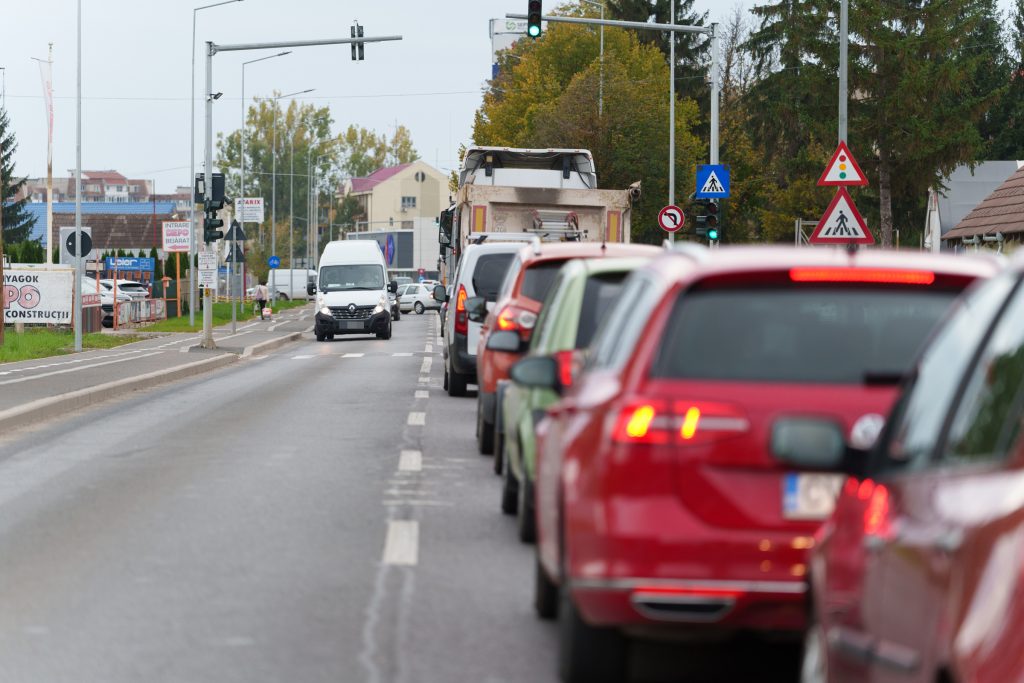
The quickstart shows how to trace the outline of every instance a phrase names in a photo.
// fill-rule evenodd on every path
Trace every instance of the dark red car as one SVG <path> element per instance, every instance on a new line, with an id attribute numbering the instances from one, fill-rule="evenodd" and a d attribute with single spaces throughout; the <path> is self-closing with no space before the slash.
<path id="1" fill-rule="evenodd" d="M 818 532 L 810 563 L 811 609 L 802 676 L 804 683 L 846 682 L 953 683 L 998 683 L 1024 681 L 1024 440 L 1020 431 L 1024 421 L 1024 263 L 1019 258 L 1009 270 L 969 292 L 959 303 L 916 364 L 878 442 L 869 457 L 817 447 L 811 433 L 839 432 L 834 424 L 805 425 L 803 435 L 780 448 L 782 459 L 808 466 L 838 466 L 853 476 L 845 482 L 834 514 Z"/>
<path id="2" fill-rule="evenodd" d="M 806 623 L 807 554 L 820 523 L 831 513 L 841 478 L 784 464 L 769 451 L 773 433 L 811 417 L 832 419 L 848 435 L 874 432 L 896 398 L 896 382 L 906 372 L 923 342 L 965 286 L 998 271 L 998 261 L 961 257 L 868 251 L 733 248 L 711 253 L 687 248 L 660 257 L 633 273 L 590 348 L 585 369 L 538 427 L 537 521 L 539 537 L 536 606 L 542 617 L 561 612 L 561 663 L 563 679 L 573 682 L 622 680 L 629 637 L 750 630 L 799 637 Z M 512 370 L 517 383 L 560 387 L 554 359 L 529 358 Z"/>

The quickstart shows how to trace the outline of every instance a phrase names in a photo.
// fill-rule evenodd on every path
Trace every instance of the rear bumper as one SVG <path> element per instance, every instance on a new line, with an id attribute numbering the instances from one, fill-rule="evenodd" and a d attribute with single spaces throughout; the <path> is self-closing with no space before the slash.
<path id="1" fill-rule="evenodd" d="M 477 357 L 468 353 L 467 348 L 467 339 L 466 335 L 455 333 L 452 336 L 451 342 L 448 346 L 448 358 L 451 368 L 460 375 L 468 375 L 475 384 L 477 364 Z"/>
<path id="2" fill-rule="evenodd" d="M 496 394 L 497 386 L 500 381 L 509 379 L 511 367 L 522 358 L 522 354 L 482 349 L 478 355 L 478 361 L 477 374 L 479 378 L 480 393 Z M 493 412 L 485 414 L 489 422 L 493 422 L 494 418 Z"/>
<path id="3" fill-rule="evenodd" d="M 317 335 L 336 334 L 377 334 L 385 331 L 391 320 L 390 311 L 382 311 L 366 319 L 360 320 L 338 320 L 331 316 L 318 312 L 315 317 L 314 332 Z"/>

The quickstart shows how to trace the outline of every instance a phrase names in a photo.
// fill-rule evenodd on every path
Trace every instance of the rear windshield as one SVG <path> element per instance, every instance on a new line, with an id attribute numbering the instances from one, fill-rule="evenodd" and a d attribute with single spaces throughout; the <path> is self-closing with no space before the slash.
<path id="1" fill-rule="evenodd" d="M 514 253 L 502 253 L 498 254 L 482 254 L 477 261 L 472 278 L 473 289 L 476 296 L 484 297 L 486 301 L 492 302 L 497 300 L 498 293 L 509 266 L 514 257 Z"/>
<path id="2" fill-rule="evenodd" d="M 521 295 L 539 302 L 543 302 L 556 278 L 559 271 L 564 264 L 566 260 L 544 261 L 526 269 L 520 289 Z"/>
<path id="3" fill-rule="evenodd" d="M 651 374 L 656 377 L 689 379 L 860 384 L 868 373 L 905 373 L 911 366 L 920 347 L 955 297 L 956 292 L 928 289 L 852 289 L 789 288 L 783 289 L 720 289 L 685 293 L 676 302 Z"/>
<path id="4" fill-rule="evenodd" d="M 585 348 L 589 346 L 601 321 L 621 292 L 623 283 L 628 272 L 604 274 L 588 278 L 585 286 L 575 344 L 575 348 Z"/>

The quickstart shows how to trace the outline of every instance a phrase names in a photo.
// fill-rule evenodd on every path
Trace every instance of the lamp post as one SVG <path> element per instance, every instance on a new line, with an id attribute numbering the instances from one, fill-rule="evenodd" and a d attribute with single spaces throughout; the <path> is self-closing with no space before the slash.
<path id="1" fill-rule="evenodd" d="M 307 242 L 307 250 L 314 270 L 318 261 L 319 242 L 318 227 L 318 190 L 316 186 L 316 170 L 319 166 L 320 160 L 331 155 L 326 153 L 317 156 L 314 165 L 312 152 L 325 144 L 337 144 L 337 139 L 320 140 L 310 149 L 310 153 L 307 157 L 308 170 L 306 175 L 309 180 L 308 216 L 315 216 L 306 224 L 309 235 Z"/>
<path id="2" fill-rule="evenodd" d="M 242 202 L 242 210 L 237 212 L 239 216 L 239 224 L 244 227 L 244 200 L 246 196 L 245 185 L 245 162 L 246 107 L 245 94 L 245 67 L 249 64 L 287 55 L 292 51 L 285 51 L 279 53 L 243 62 L 241 68 L 241 92 L 242 108 L 241 149 L 240 198 Z M 231 247 L 232 263 L 232 269 L 237 270 L 238 264 L 234 262 L 237 245 L 237 231 L 232 231 L 233 238 Z M 236 334 L 237 306 L 237 300 L 232 297 L 232 334 Z M 239 297 L 243 292 L 242 283 L 238 281 L 236 290 Z M 230 295 L 230 281 L 229 277 L 229 297 Z M 238 274 L 240 279 L 240 270 Z"/>
<path id="3" fill-rule="evenodd" d="M 272 154 L 272 196 L 271 219 L 271 251 L 272 255 L 276 255 L 276 232 L 275 228 L 276 212 L 276 162 L 277 150 L 276 143 L 277 121 L 277 101 L 283 98 L 290 97 L 311 92 L 316 89 L 305 90 L 283 95 L 279 95 L 268 99 L 272 100 L 274 108 Z M 271 289 L 270 294 L 272 303 L 276 301 L 276 269 L 271 269 Z"/>
<path id="4" fill-rule="evenodd" d="M 191 64 L 190 76 L 191 80 L 190 101 L 190 179 L 188 183 L 190 190 L 190 212 L 191 234 L 189 257 L 190 261 L 189 268 L 189 321 L 190 327 L 195 325 L 195 301 L 197 297 L 197 291 L 195 273 L 195 255 L 197 251 L 197 231 L 195 217 L 195 199 L 194 195 L 195 179 L 195 156 L 194 152 L 195 138 L 195 114 L 194 110 L 195 98 L 195 51 L 196 21 L 197 13 L 202 10 L 241 1 L 243 0 L 222 0 L 224 1 L 198 7 L 193 9 Z"/>

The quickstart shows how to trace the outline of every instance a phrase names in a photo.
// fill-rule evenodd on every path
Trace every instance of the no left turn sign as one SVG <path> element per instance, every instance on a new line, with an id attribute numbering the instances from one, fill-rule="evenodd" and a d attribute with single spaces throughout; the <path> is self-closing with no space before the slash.
<path id="1" fill-rule="evenodd" d="M 659 212 L 658 219 L 659 226 L 667 232 L 673 233 L 683 228 L 685 221 L 685 214 L 678 206 L 672 205 L 667 205 Z"/>

